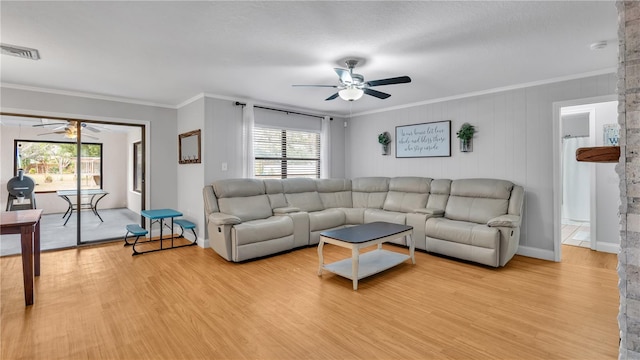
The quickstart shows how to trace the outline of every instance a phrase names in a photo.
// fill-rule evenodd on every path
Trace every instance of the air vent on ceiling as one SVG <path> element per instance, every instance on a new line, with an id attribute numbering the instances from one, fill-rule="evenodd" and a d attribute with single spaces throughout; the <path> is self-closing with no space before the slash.
<path id="1" fill-rule="evenodd" d="M 30 59 L 35 60 L 39 60 L 40 58 L 38 50 L 34 49 L 17 46 L 6 44 L 0 44 L 1 52 L 2 54 L 7 55 Z"/>

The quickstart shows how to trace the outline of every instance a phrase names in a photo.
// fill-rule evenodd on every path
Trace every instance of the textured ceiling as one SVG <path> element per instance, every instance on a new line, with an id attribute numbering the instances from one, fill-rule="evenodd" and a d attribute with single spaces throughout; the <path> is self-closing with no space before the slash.
<path id="1" fill-rule="evenodd" d="M 0 17 L 0 42 L 39 49 L 42 59 L 37 61 L 1 56 L 1 83 L 77 92 L 176 106 L 202 93 L 228 98 L 305 109 L 321 113 L 349 115 L 520 84 L 611 71 L 617 64 L 617 14 L 614 2 L 551 1 L 547 2 L 455 2 L 362 2 L 271 2 L 12 2 L 2 1 Z M 392 95 L 386 101 L 367 96 L 351 104 L 342 100 L 324 101 L 335 90 L 330 88 L 292 88 L 292 84 L 337 84 L 338 79 L 332 67 L 344 67 L 341 60 L 355 56 L 365 60 L 356 70 L 368 80 L 407 75 L 414 80 L 409 84 L 375 87 Z M 592 52 L 589 44 L 603 40 L 610 42 L 606 49 Z"/>

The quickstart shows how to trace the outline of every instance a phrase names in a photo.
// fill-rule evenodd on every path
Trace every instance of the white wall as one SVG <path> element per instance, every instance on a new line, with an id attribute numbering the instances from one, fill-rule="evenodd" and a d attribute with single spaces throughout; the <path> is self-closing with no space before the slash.
<path id="1" fill-rule="evenodd" d="M 231 101 L 205 97 L 206 102 L 205 121 L 205 132 L 203 136 L 206 147 L 206 152 L 204 156 L 205 166 L 205 184 L 209 184 L 215 180 L 229 178 L 242 178 L 242 107 L 236 105 Z M 332 144 L 331 159 L 331 173 L 333 178 L 345 178 L 345 131 L 343 118 L 335 118 L 331 123 L 331 140 Z M 227 171 L 222 171 L 222 163 L 227 163 Z"/>
<path id="2" fill-rule="evenodd" d="M 177 129 L 176 125 L 177 111 L 169 108 L 59 94 L 2 87 L 0 94 L 1 112 L 37 115 L 64 116 L 80 119 L 110 121 L 128 124 L 148 124 L 147 131 L 147 149 L 148 159 L 147 164 L 148 208 L 175 208 L 177 204 Z M 126 192 L 126 185 L 122 185 L 119 191 Z"/>
<path id="3" fill-rule="evenodd" d="M 102 180 L 104 189 L 110 194 L 100 201 L 100 209 L 126 207 L 127 203 L 126 192 L 121 189 L 126 189 L 127 163 L 122 161 L 127 155 L 126 151 L 127 139 L 125 133 L 117 133 L 99 132 L 91 135 L 99 138 L 86 140 L 88 142 L 102 144 L 103 158 L 103 173 Z M 35 129 L 29 125 L 18 127 L 1 125 L 1 136 L 0 147 L 2 155 L 2 161 L 0 167 L 0 205 L 2 209 L 6 208 L 7 193 L 6 184 L 13 176 L 13 166 L 14 140 L 59 141 L 70 141 L 57 134 L 45 135 L 39 135 L 50 131 L 50 129 L 40 127 Z M 44 214 L 65 212 L 68 204 L 54 193 L 40 193 L 36 195 L 37 207 L 43 209 Z"/>
<path id="4" fill-rule="evenodd" d="M 177 169 L 177 187 L 176 191 L 178 195 L 177 204 L 177 210 L 183 213 L 183 218 L 195 223 L 200 245 L 203 246 L 204 232 L 205 224 L 203 214 L 203 202 L 202 189 L 204 186 L 204 172 L 205 162 L 190 164 L 178 164 Z M 204 102 L 204 97 L 180 108 L 177 114 L 177 130 L 178 134 L 200 129 L 204 130 L 205 109 Z M 201 147 L 201 158 L 205 157 L 203 147 Z M 201 146 L 205 144 L 201 140 Z M 177 162 L 177 155 L 174 160 Z"/>
<path id="5" fill-rule="evenodd" d="M 519 254 L 553 260 L 553 157 L 552 144 L 553 122 L 553 102 L 566 100 L 615 94 L 616 78 L 614 73 L 592 77 L 432 103 L 372 114 L 357 116 L 348 121 L 346 139 L 346 176 L 350 178 L 365 176 L 421 176 L 450 179 L 483 177 L 505 179 L 524 186 L 526 192 L 523 224 Z M 443 158 L 395 158 L 395 138 L 392 134 L 392 153 L 389 157 L 380 155 L 380 146 L 377 141 L 377 135 L 385 130 L 395 135 L 395 126 L 439 121 L 452 120 L 452 156 Z M 461 153 L 455 133 L 465 121 L 476 127 L 477 132 L 473 140 L 473 153 Z"/>

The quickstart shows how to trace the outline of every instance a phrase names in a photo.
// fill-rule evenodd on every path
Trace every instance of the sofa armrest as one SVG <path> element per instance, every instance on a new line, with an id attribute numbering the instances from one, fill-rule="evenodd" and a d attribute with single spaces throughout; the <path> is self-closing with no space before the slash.
<path id="1" fill-rule="evenodd" d="M 428 208 L 422 208 L 418 209 L 414 209 L 413 212 L 421 214 L 430 215 L 429 218 L 432 217 L 442 217 L 444 214 L 444 210 L 440 209 Z"/>
<path id="2" fill-rule="evenodd" d="M 301 211 L 300 210 L 300 209 L 296 207 L 283 207 L 279 208 L 275 208 L 273 209 L 273 213 L 276 215 L 280 215 L 292 213 Z"/>
<path id="3" fill-rule="evenodd" d="M 521 217 L 516 215 L 502 215 L 491 219 L 486 223 L 490 227 L 506 227 L 515 228 L 520 226 Z"/>
<path id="4" fill-rule="evenodd" d="M 235 216 L 223 213 L 217 212 L 216 212 L 209 215 L 208 220 L 210 222 L 217 225 L 231 225 L 238 224 L 242 222 L 240 218 Z"/>

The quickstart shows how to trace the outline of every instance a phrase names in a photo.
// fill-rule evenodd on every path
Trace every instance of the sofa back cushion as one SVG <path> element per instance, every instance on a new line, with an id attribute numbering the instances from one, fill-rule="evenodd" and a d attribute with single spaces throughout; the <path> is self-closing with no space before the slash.
<path id="1" fill-rule="evenodd" d="M 463 179 L 459 180 L 453 180 L 451 186 L 451 194 L 448 200 L 445 211 L 445 217 L 453 220 L 468 221 L 483 224 L 493 217 L 507 214 L 509 203 L 509 198 L 513 187 L 513 183 L 504 180 L 488 179 Z"/>
<path id="2" fill-rule="evenodd" d="M 215 194 L 218 200 L 218 206 L 221 212 L 239 217 L 243 221 L 267 218 L 273 215 L 272 209 L 265 191 L 263 180 L 251 179 L 226 179 L 217 181 L 212 184 Z"/>
<path id="3" fill-rule="evenodd" d="M 412 212 L 414 209 L 425 208 L 429 197 L 431 178 L 413 177 L 399 177 L 395 178 L 391 178 L 389 182 L 389 190 L 382 208 L 387 211 L 404 212 Z"/>
<path id="4" fill-rule="evenodd" d="M 332 208 L 353 208 L 351 185 L 351 180 L 347 179 L 318 179 L 316 182 L 317 190 L 325 209 Z"/>
<path id="5" fill-rule="evenodd" d="M 265 179 L 264 182 L 265 187 L 265 191 L 269 199 L 272 209 L 281 208 L 287 207 L 288 205 L 284 194 L 284 190 L 282 180 L 278 179 Z"/>
<path id="6" fill-rule="evenodd" d="M 449 197 L 451 189 L 451 180 L 447 179 L 434 179 L 430 185 L 430 195 L 427 204 L 427 208 L 445 210 Z"/>
<path id="7" fill-rule="evenodd" d="M 352 192 L 353 208 L 373 208 L 382 209 L 389 189 L 389 183 L 390 179 L 386 177 L 364 177 L 360 178 L 352 179 Z"/>
<path id="8" fill-rule="evenodd" d="M 293 178 L 289 179 L 283 179 L 282 182 L 286 200 L 289 206 L 297 207 L 303 211 L 311 212 L 324 210 L 323 204 L 317 191 L 316 183 L 314 179 L 302 178 Z"/>

